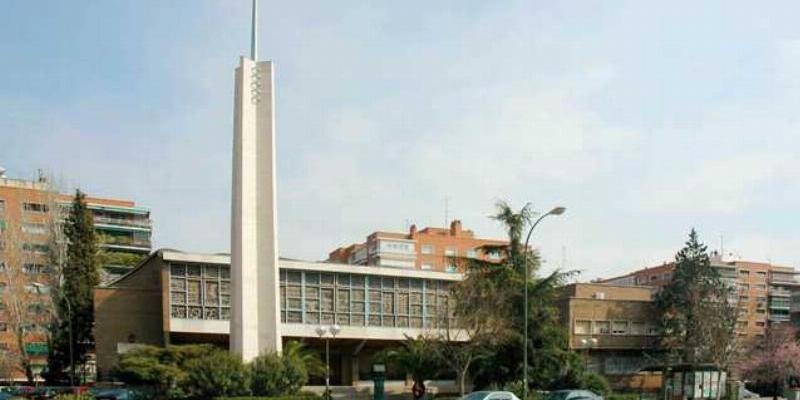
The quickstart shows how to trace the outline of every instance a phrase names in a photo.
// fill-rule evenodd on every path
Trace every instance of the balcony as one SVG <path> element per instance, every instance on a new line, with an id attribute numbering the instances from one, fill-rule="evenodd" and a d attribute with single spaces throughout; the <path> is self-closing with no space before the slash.
<path id="1" fill-rule="evenodd" d="M 95 216 L 94 219 L 95 224 L 100 224 L 121 226 L 126 227 L 136 227 L 148 229 L 151 229 L 152 223 L 151 219 L 143 218 L 116 218 L 105 216 Z"/>
<path id="2" fill-rule="evenodd" d="M 572 336 L 571 347 L 576 350 L 597 349 L 639 349 L 656 348 L 660 336 L 639 335 L 612 335 L 608 334 L 602 335 L 576 335 Z M 596 339 L 597 343 L 589 347 L 582 345 L 582 339 Z"/>
<path id="3" fill-rule="evenodd" d="M 769 321 L 772 322 L 776 323 L 781 322 L 787 322 L 791 320 L 791 318 L 789 314 L 770 314 L 768 318 Z"/>
<path id="4" fill-rule="evenodd" d="M 770 286 L 769 290 L 768 292 L 770 296 L 775 297 L 791 297 L 792 293 L 791 291 L 787 289 Z"/>

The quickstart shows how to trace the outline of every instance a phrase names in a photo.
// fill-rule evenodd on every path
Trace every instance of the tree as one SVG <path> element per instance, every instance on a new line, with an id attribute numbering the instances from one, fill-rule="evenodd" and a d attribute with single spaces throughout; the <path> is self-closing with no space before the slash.
<path id="1" fill-rule="evenodd" d="M 153 386 L 155 399 L 178 398 L 185 397 L 191 389 L 187 382 L 190 365 L 197 360 L 220 350 L 208 344 L 196 345 L 169 346 L 165 348 L 160 347 L 143 345 L 121 355 L 115 370 L 115 377 L 126 384 Z"/>
<path id="2" fill-rule="evenodd" d="M 58 317 L 48 360 L 48 380 L 63 380 L 63 373 L 73 362 L 85 365 L 88 348 L 84 344 L 93 342 L 94 307 L 93 302 L 93 291 L 99 282 L 98 262 L 97 257 L 98 253 L 92 215 L 87 206 L 84 193 L 77 189 L 63 228 L 67 246 L 65 260 L 61 274 L 61 284 L 54 298 Z M 70 360 L 70 344 L 72 348 L 74 360 Z M 71 329 L 72 343 L 68 337 Z M 75 372 L 70 370 L 70 375 Z"/>
<path id="3" fill-rule="evenodd" d="M 711 266 L 706 246 L 699 242 L 697 233 L 692 229 L 684 248 L 677 253 L 672 281 L 657 294 L 655 302 L 661 316 L 662 346 L 681 362 L 692 364 L 705 363 L 713 363 L 724 368 L 728 366 L 736 349 L 734 331 L 738 312 L 733 290 L 720 279 L 719 272 Z"/>
<path id="4" fill-rule="evenodd" d="M 458 374 L 463 392 L 463 382 L 470 368 L 474 368 L 476 381 L 479 385 L 503 386 L 519 380 L 522 370 L 522 358 L 525 301 L 528 302 L 528 327 L 529 371 L 528 382 L 534 382 L 543 388 L 577 364 L 575 355 L 568 348 L 567 331 L 560 322 L 558 311 L 554 304 L 557 288 L 575 273 L 556 271 L 544 277 L 538 276 L 539 257 L 535 250 L 526 248 L 522 240 L 526 228 L 530 227 L 535 214 L 529 204 L 516 212 L 506 203 L 500 202 L 492 218 L 501 223 L 507 232 L 509 243 L 501 246 L 485 246 L 483 252 L 499 252 L 502 256 L 500 263 L 477 259 L 465 258 L 456 260 L 467 273 L 465 279 L 456 284 L 451 294 L 453 301 L 453 326 L 469 337 L 468 341 L 453 341 L 452 329 L 447 329 L 447 337 L 440 350 L 441 357 Z M 529 295 L 527 299 L 522 295 L 527 281 Z M 530 276 L 525 280 L 526 262 Z"/>
<path id="5" fill-rule="evenodd" d="M 787 323 L 770 326 L 762 342 L 751 350 L 747 356 L 739 365 L 739 372 L 742 378 L 765 385 L 771 385 L 773 389 L 773 395 L 777 398 L 783 385 L 791 379 L 797 379 L 800 375 L 800 345 L 797 340 L 797 329 Z"/>
<path id="6" fill-rule="evenodd" d="M 286 344 L 282 353 L 270 352 L 262 354 L 252 361 L 250 365 L 252 378 L 251 389 L 254 396 L 261 396 L 296 395 L 304 385 L 308 382 L 309 376 L 322 376 L 325 372 L 325 365 L 316 354 L 306 350 L 300 342 L 291 341 Z"/>
<path id="7" fill-rule="evenodd" d="M 433 378 L 438 371 L 441 363 L 436 353 L 438 343 L 434 340 L 421 336 L 417 338 L 407 337 L 399 347 L 390 349 L 383 354 L 383 358 L 411 376 L 415 387 L 425 387 L 424 381 Z"/>

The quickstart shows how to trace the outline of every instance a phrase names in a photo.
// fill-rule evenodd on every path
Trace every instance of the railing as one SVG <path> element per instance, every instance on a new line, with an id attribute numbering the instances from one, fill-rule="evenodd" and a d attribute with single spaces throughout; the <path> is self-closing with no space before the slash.
<path id="1" fill-rule="evenodd" d="M 152 226 L 151 220 L 147 219 L 139 219 L 133 218 L 129 219 L 125 218 L 117 218 L 101 216 L 94 216 L 94 223 L 107 224 L 126 226 L 132 226 L 148 228 Z"/>

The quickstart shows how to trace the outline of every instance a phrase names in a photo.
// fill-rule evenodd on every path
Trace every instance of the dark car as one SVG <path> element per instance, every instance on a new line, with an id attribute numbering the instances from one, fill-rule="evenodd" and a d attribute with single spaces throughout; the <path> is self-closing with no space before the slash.
<path id="1" fill-rule="evenodd" d="M 132 400 L 134 398 L 129 390 L 124 388 L 91 388 L 89 393 L 94 399 L 103 400 Z"/>

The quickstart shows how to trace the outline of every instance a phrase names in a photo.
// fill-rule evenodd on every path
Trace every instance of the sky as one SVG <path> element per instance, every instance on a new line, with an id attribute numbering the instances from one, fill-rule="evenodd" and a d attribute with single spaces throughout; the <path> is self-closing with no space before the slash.
<path id="1" fill-rule="evenodd" d="M 259 57 L 275 61 L 278 170 L 279 245 L 281 256 L 317 260 L 336 247 L 363 240 L 371 231 L 405 231 L 409 226 L 443 226 L 446 220 L 459 219 L 479 236 L 503 238 L 502 227 L 488 217 L 499 200 L 545 212 L 555 206 L 567 207 L 565 215 L 546 219 L 531 239 L 543 256 L 545 272 L 557 268 L 583 270 L 582 279 L 611 276 L 672 259 L 693 227 L 712 250 L 722 247 L 729 258 L 800 266 L 800 156 L 800 28 L 796 23 L 798 2 L 696 1 L 309 1 L 260 1 Z M 249 50 L 249 0 L 102 1 L 6 0 L 0 8 L 0 163 L 11 177 L 32 178 L 40 167 L 55 176 L 65 191 L 78 187 L 94 196 L 131 199 L 152 210 L 154 246 L 202 252 L 225 252 L 229 248 L 234 67 Z"/>

